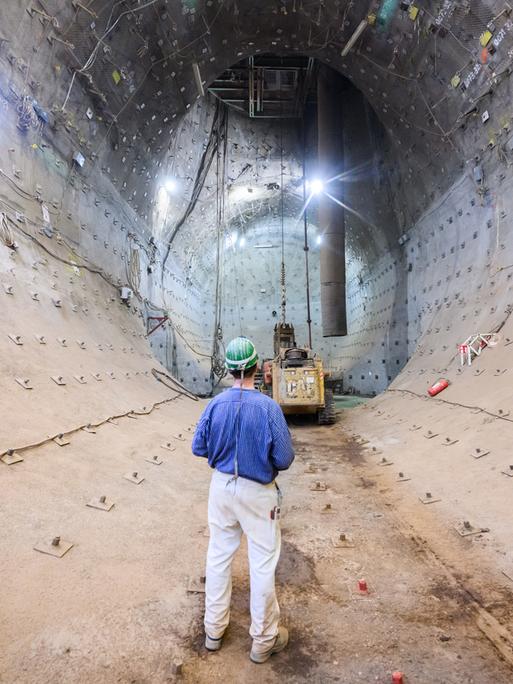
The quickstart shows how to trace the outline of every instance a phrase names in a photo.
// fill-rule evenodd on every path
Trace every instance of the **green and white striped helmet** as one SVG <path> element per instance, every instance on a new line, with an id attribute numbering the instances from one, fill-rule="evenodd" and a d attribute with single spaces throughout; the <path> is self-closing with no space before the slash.
<path id="1" fill-rule="evenodd" d="M 246 337 L 242 336 L 234 339 L 229 343 L 226 349 L 225 360 L 225 366 L 227 370 L 240 371 L 249 369 L 256 365 L 258 361 L 258 356 L 254 344 Z"/>

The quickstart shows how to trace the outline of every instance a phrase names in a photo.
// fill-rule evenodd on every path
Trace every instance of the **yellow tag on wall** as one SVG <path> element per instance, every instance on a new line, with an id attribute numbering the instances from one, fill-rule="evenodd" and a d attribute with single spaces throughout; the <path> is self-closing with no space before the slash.
<path id="1" fill-rule="evenodd" d="M 112 77 L 116 85 L 118 85 L 121 80 L 121 75 L 118 70 L 114 70 L 112 73 Z"/>
<path id="2" fill-rule="evenodd" d="M 459 74 L 455 74 L 452 78 L 451 80 L 451 84 L 453 88 L 457 88 L 461 81 Z"/>
<path id="3" fill-rule="evenodd" d="M 481 34 L 480 38 L 480 42 L 483 47 L 486 47 L 490 41 L 492 37 L 492 34 L 488 29 Z"/>
<path id="4" fill-rule="evenodd" d="M 419 8 L 414 5 L 411 5 L 409 9 L 409 16 L 412 21 L 415 21 L 418 16 L 419 12 Z"/>

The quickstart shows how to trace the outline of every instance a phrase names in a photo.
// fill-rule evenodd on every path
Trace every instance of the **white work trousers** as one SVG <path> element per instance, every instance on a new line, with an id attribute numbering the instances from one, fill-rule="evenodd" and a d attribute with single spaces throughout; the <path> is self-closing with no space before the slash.
<path id="1" fill-rule="evenodd" d="M 221 638 L 229 622 L 232 585 L 231 571 L 232 559 L 240 544 L 242 532 L 247 536 L 251 598 L 250 603 L 251 619 L 250 633 L 256 650 L 267 650 L 278 634 L 279 610 L 275 588 L 275 572 L 280 553 L 281 539 L 279 516 L 271 517 L 271 511 L 280 506 L 279 491 L 274 483 L 264 485 L 241 477 L 235 478 L 215 470 L 211 481 L 208 508 L 208 517 L 210 533 L 206 570 L 205 631 L 211 638 Z"/>

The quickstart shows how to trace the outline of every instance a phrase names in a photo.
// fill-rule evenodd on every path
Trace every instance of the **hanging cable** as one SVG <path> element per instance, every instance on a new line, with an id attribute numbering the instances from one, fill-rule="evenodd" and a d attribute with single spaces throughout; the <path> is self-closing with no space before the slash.
<path id="1" fill-rule="evenodd" d="M 283 100 L 280 103 L 280 190 L 281 220 L 281 272 L 280 276 L 281 294 L 281 321 L 284 325 L 286 321 L 286 281 L 285 258 L 284 227 L 284 191 L 283 184 L 284 180 L 283 163 Z"/>
<path id="2" fill-rule="evenodd" d="M 304 241 L 305 263 L 306 296 L 307 312 L 307 322 L 308 330 L 309 348 L 312 349 L 311 311 L 310 288 L 309 265 L 308 221 L 308 212 L 306 192 L 306 129 L 305 112 L 303 112 L 302 127 L 303 159 L 303 204 L 304 208 L 303 212 L 304 228 Z"/>
<path id="3" fill-rule="evenodd" d="M 221 322 L 222 310 L 222 261 L 223 232 L 225 220 L 225 186 L 227 147 L 228 124 L 228 111 L 217 130 L 216 155 L 216 179 L 217 183 L 216 192 L 216 230 L 217 234 L 216 257 L 215 313 L 210 377 L 212 392 L 226 374 L 223 357 L 225 355 L 220 353 L 220 347 L 223 343 L 223 334 Z M 218 378 L 216 383 L 214 377 Z"/>

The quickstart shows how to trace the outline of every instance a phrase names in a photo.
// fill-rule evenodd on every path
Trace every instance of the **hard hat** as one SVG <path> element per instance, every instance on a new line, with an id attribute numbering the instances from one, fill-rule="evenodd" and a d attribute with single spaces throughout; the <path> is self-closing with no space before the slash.
<path id="1" fill-rule="evenodd" d="M 246 370 L 256 365 L 258 360 L 258 356 L 254 344 L 247 337 L 241 336 L 231 340 L 226 349 L 225 360 L 225 366 L 228 370 L 239 371 Z"/>

